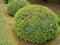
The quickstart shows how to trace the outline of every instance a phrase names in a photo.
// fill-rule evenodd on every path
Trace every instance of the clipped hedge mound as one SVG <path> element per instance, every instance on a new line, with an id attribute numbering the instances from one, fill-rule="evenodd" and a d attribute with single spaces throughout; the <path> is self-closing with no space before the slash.
<path id="1" fill-rule="evenodd" d="M 22 8 L 27 5 L 30 4 L 28 1 L 24 0 L 15 0 L 11 2 L 8 4 L 8 5 L 7 9 L 9 14 L 13 16 L 14 16 L 17 11 L 21 8 Z"/>
<path id="2" fill-rule="evenodd" d="M 38 5 L 29 5 L 19 10 L 16 14 L 14 18 L 14 22 L 13 23 L 15 32 L 18 37 L 19 35 L 21 39 L 22 38 L 25 40 L 38 43 L 42 43 L 46 42 L 46 41 L 51 39 L 55 37 L 57 30 L 57 20 L 56 22 L 57 18 L 57 15 L 52 11 L 48 8 L 44 6 Z"/>

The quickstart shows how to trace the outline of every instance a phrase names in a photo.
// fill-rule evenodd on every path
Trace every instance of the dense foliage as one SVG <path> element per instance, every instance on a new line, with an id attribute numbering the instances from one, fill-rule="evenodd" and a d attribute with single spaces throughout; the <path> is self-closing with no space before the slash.
<path id="1" fill-rule="evenodd" d="M 27 0 L 15 0 L 11 2 L 8 4 L 8 5 L 7 9 L 9 14 L 13 16 L 14 16 L 17 11 L 27 5 L 30 4 Z"/>
<path id="2" fill-rule="evenodd" d="M 25 40 L 38 43 L 42 43 L 46 42 L 46 41 L 51 39 L 55 37 L 57 30 L 57 20 L 56 22 L 57 18 L 57 15 L 52 11 L 48 8 L 44 6 L 38 5 L 29 5 L 19 10 L 16 14 L 14 18 L 14 22 L 13 23 L 15 32 L 18 37 L 19 35 L 21 39 L 22 38 Z"/>

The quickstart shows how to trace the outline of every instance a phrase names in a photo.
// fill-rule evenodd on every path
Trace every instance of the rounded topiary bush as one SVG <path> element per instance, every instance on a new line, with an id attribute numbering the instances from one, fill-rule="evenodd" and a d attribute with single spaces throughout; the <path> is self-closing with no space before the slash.
<path id="1" fill-rule="evenodd" d="M 57 15 L 52 11 L 48 8 L 44 6 L 38 5 L 27 5 L 27 6 L 19 10 L 16 14 L 14 18 L 14 20 L 13 24 L 16 35 L 19 36 L 19 37 L 24 39 L 25 40 L 30 41 L 36 43 L 34 42 L 38 43 L 42 43 L 46 42 L 46 41 L 51 39 L 55 37 L 58 27 L 57 26 Z"/>
<path id="2" fill-rule="evenodd" d="M 11 2 L 8 4 L 8 5 L 7 9 L 9 14 L 13 16 L 14 16 L 18 9 L 19 10 L 21 8 L 22 8 L 27 5 L 30 4 L 27 0 L 15 0 Z"/>

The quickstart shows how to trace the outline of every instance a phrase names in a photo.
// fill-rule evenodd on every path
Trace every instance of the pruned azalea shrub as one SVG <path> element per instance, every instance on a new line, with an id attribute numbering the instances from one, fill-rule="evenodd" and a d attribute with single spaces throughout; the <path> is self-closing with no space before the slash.
<path id="1" fill-rule="evenodd" d="M 56 36 L 57 28 L 58 30 L 57 19 L 57 15 L 52 11 L 50 11 L 52 10 L 44 6 L 40 5 L 27 5 L 27 6 L 19 10 L 16 14 L 14 18 L 13 27 L 14 25 L 14 30 L 17 36 L 18 36 L 23 39 L 27 41 L 30 41 L 34 43 L 42 43 L 46 42 L 46 41 L 51 39 L 55 37 Z"/>
<path id="2" fill-rule="evenodd" d="M 29 4 L 31 4 L 26 0 L 15 0 L 9 3 L 7 8 L 8 12 L 11 16 L 14 16 L 17 11 L 22 8 Z"/>

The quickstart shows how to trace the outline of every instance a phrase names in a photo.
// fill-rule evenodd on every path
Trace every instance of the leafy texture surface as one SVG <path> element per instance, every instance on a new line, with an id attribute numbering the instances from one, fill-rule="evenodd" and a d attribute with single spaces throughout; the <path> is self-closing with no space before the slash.
<path id="1" fill-rule="evenodd" d="M 8 7 L 8 13 L 13 16 L 14 16 L 17 11 L 22 8 L 31 3 L 27 2 L 29 1 L 23 0 L 15 0 L 9 3 L 7 9 Z"/>
<path id="2" fill-rule="evenodd" d="M 12 21 L 10 20 L 12 20 L 11 16 L 7 16 L 9 15 L 4 12 L 6 12 L 5 8 L 7 4 L 0 4 L 0 45 L 37 45 L 37 44 L 33 44 L 29 42 L 25 42 L 24 40 L 20 39 L 21 40 L 17 39 L 13 34 L 13 32 L 11 28 L 12 28 L 10 25 L 10 24 Z M 59 28 L 59 32 L 58 30 L 57 36 L 54 40 L 48 41 L 49 42 L 45 44 L 44 42 L 44 44 L 40 44 L 39 45 L 55 45 L 60 45 L 60 26 Z M 52 5 L 44 3 L 43 2 L 44 5 L 50 7 L 48 8 L 52 8 L 56 11 L 53 12 L 57 12 L 58 15 L 60 15 L 60 9 L 59 11 L 60 8 L 58 8 L 59 6 L 60 5 L 50 4 Z M 6 3 L 4 1 L 6 0 L 0 0 L 0 3 Z M 7 23 L 8 26 L 6 26 Z M 10 27 L 9 28 L 9 29 L 6 28 Z M 16 40 L 20 40 L 19 41 L 18 41 Z M 19 44 L 17 43 L 19 42 Z M 38 2 L 37 1 L 37 3 L 38 3 Z M 3 17 L 3 15 L 4 15 L 4 16 Z M 5 28 L 4 29 L 4 27 L 5 27 Z"/>
<path id="3" fill-rule="evenodd" d="M 53 39 L 51 38 L 55 37 L 55 35 L 57 31 L 57 21 L 56 23 L 57 18 L 56 14 L 48 8 L 44 6 L 38 5 L 29 5 L 19 10 L 16 14 L 14 18 L 14 24 L 13 22 L 14 26 L 15 33 L 16 33 L 18 37 L 19 35 L 21 39 L 22 38 L 28 41 L 39 43 L 43 43 L 47 41 L 48 40 Z"/>

